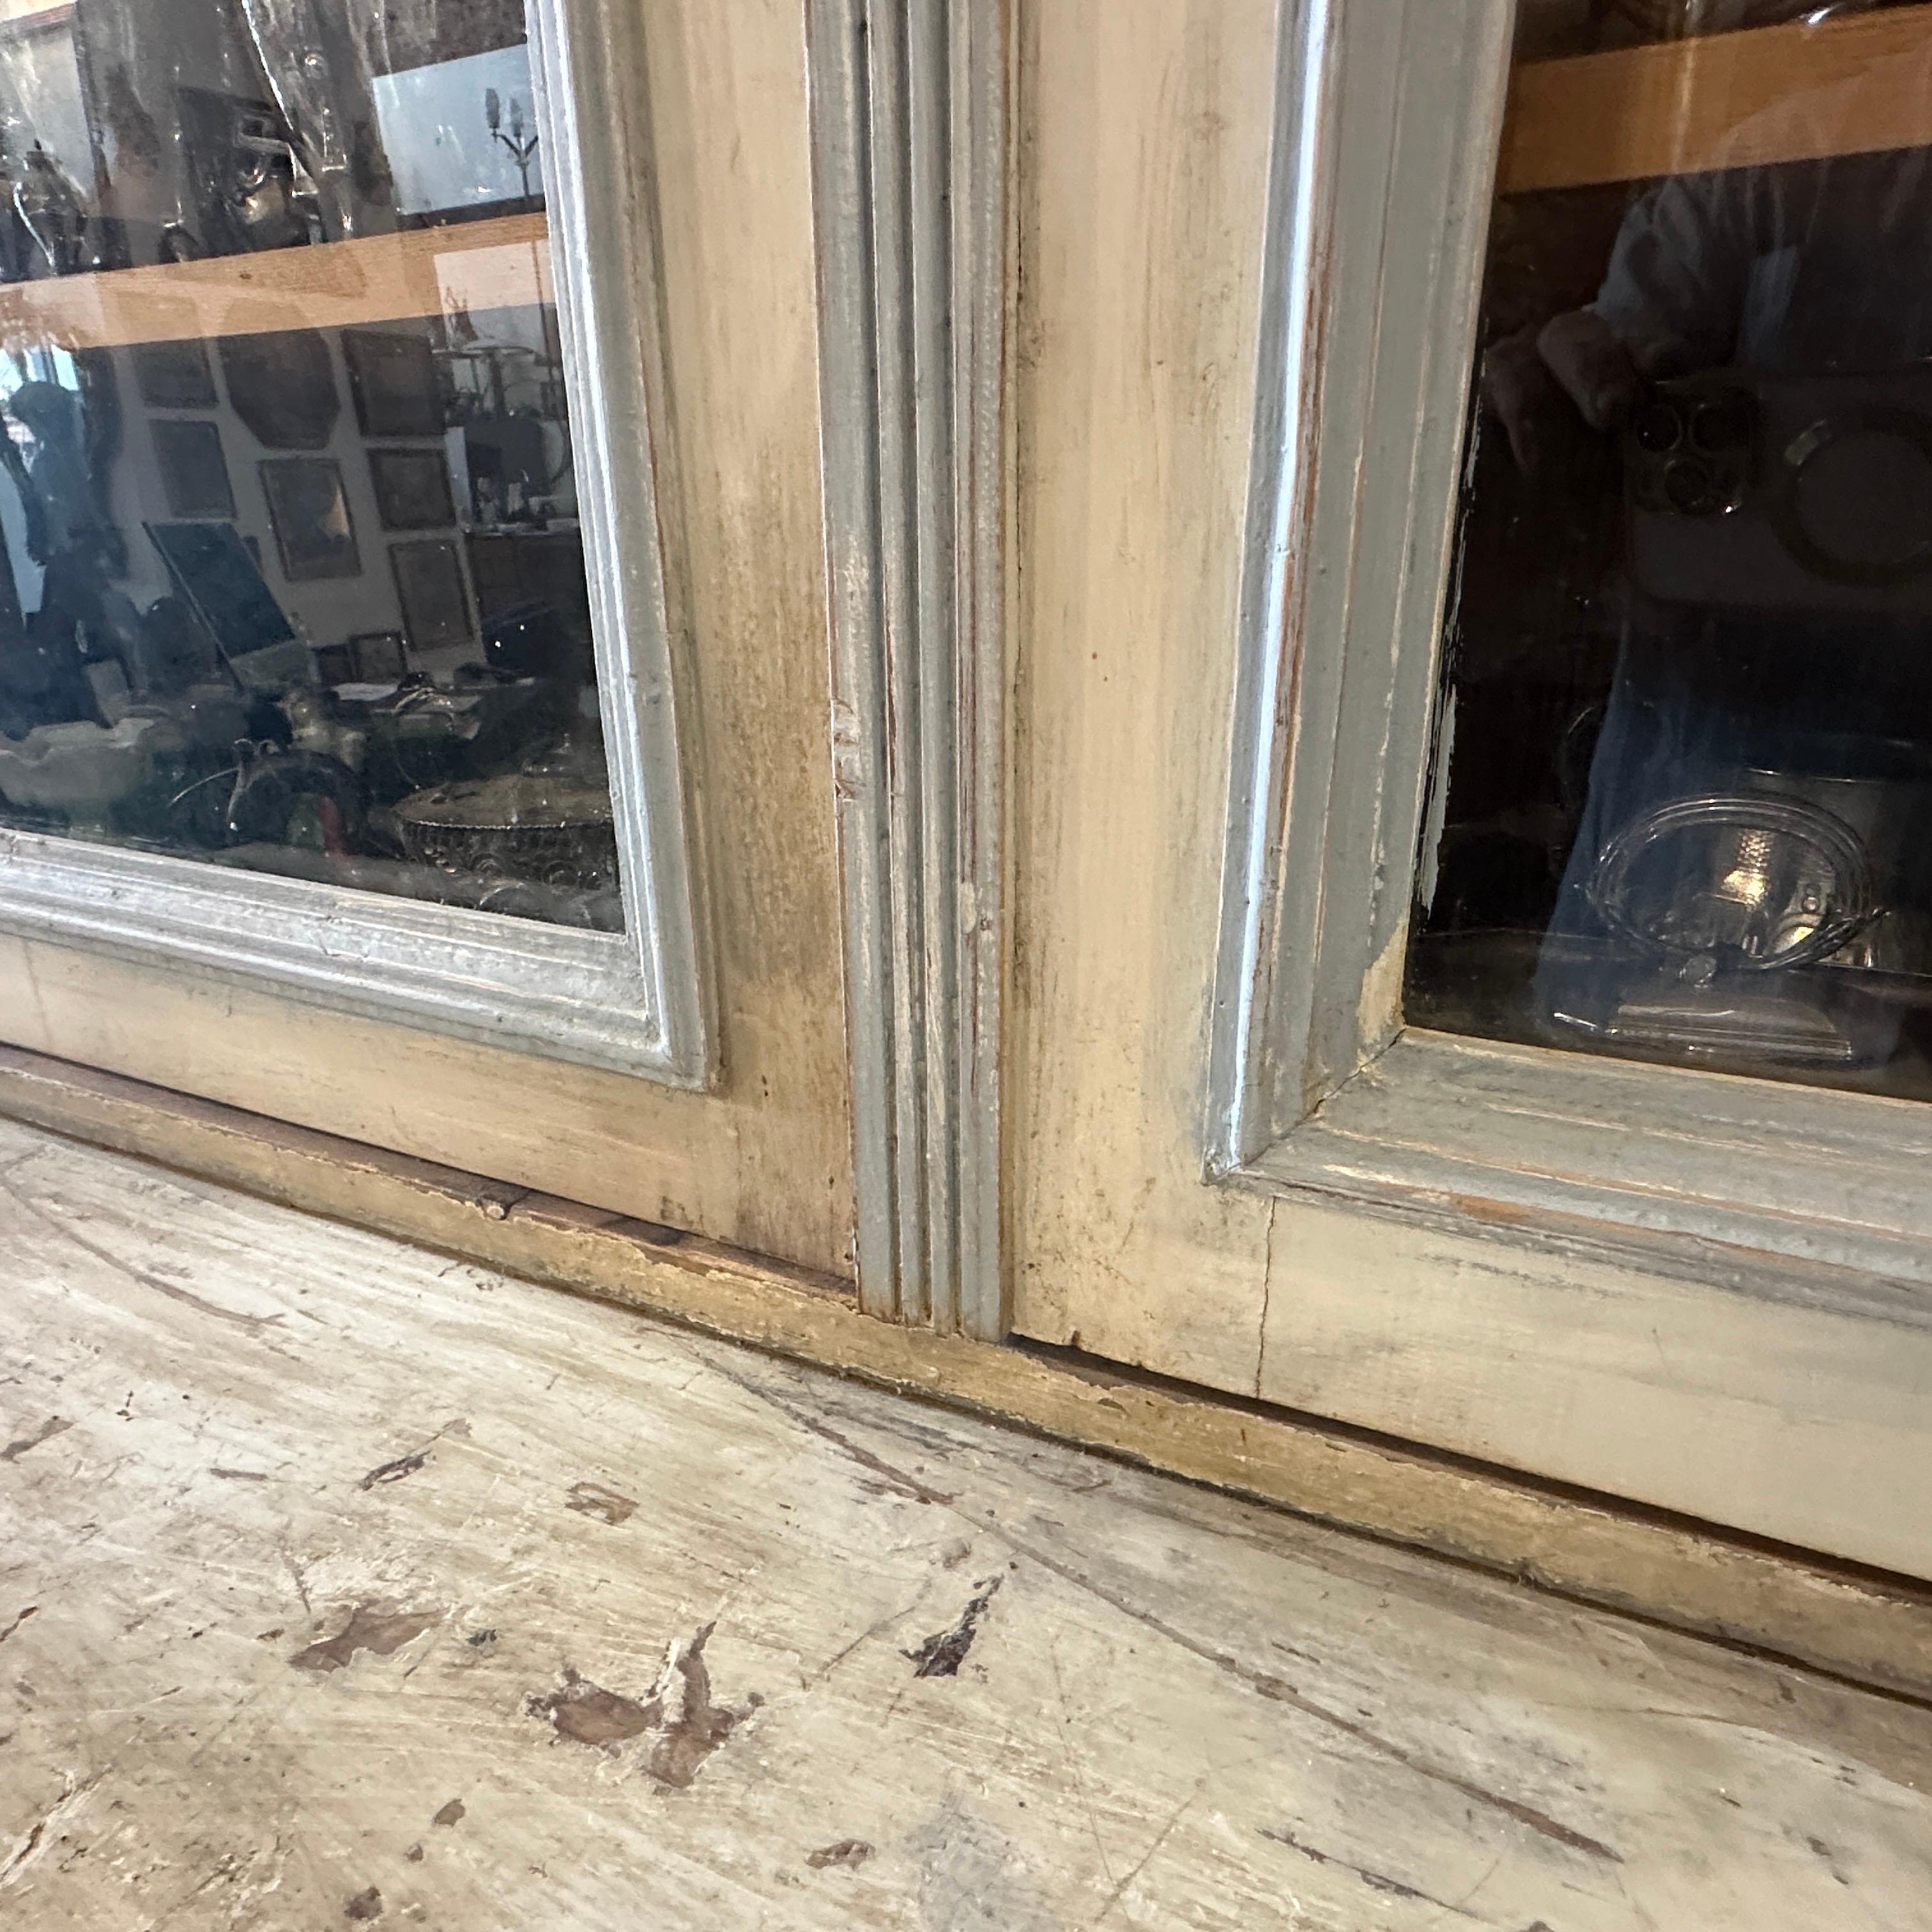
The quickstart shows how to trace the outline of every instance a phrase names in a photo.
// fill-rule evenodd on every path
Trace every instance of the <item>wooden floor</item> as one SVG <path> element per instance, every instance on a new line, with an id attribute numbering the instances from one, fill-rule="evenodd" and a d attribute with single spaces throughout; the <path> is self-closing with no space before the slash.
<path id="1" fill-rule="evenodd" d="M 1924 1932 L 1932 1925 L 1932 1714 L 762 1358 L 0 1122 L 0 1922 L 9 1932 L 398 1925 L 460 1932 L 889 1927 L 978 1932 L 1130 1926 L 1505 1932 Z"/>

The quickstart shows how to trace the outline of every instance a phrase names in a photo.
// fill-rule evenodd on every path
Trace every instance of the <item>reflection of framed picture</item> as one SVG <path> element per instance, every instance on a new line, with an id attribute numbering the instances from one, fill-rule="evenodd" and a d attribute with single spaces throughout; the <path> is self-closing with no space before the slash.
<path id="1" fill-rule="evenodd" d="M 408 668 L 404 638 L 402 632 L 392 630 L 354 634 L 347 639 L 346 648 L 351 657 L 356 682 L 374 684 L 392 683 L 401 679 Z"/>
<path id="2" fill-rule="evenodd" d="M 320 451 L 328 446 L 340 410 L 340 398 L 326 339 L 313 330 L 279 330 L 224 337 L 218 350 L 232 409 L 265 448 Z"/>
<path id="3" fill-rule="evenodd" d="M 362 566 L 339 466 L 333 458 L 297 458 L 264 460 L 259 466 L 286 578 L 292 582 L 358 575 Z"/>
<path id="4" fill-rule="evenodd" d="M 344 329 L 341 340 L 358 424 L 365 438 L 441 436 L 446 414 L 443 373 L 434 352 L 434 344 L 427 329 L 360 327 Z"/>
<path id="5" fill-rule="evenodd" d="M 389 556 L 397 587 L 403 622 L 411 648 L 417 652 L 467 644 L 473 640 L 460 550 L 455 542 L 440 538 L 392 545 Z"/>
<path id="6" fill-rule="evenodd" d="M 212 420 L 154 419 L 149 424 L 170 517 L 177 519 L 212 517 L 232 518 L 236 510 L 218 423 Z"/>
<path id="7" fill-rule="evenodd" d="M 134 367 L 142 400 L 148 408 L 163 410 L 214 409 L 219 400 L 205 343 L 193 334 L 178 340 L 153 341 L 135 344 L 133 351 Z"/>
<path id="8" fill-rule="evenodd" d="M 384 530 L 400 531 L 446 528 L 456 521 L 448 472 L 443 452 L 438 448 L 370 448 L 368 452 L 380 523 Z"/>

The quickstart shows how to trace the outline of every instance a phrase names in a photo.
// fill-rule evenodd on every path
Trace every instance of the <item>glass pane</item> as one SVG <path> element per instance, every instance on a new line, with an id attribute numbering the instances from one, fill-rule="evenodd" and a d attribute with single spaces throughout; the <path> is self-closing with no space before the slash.
<path id="1" fill-rule="evenodd" d="M 1523 8 L 1490 242 L 1432 801 L 1408 971 L 1406 1013 L 1416 1024 L 1497 1038 L 1932 1098 L 1932 9 L 1754 0 L 1532 0 Z"/>
<path id="2" fill-rule="evenodd" d="M 0 824 L 584 927 L 622 926 L 544 204 L 544 169 L 520 0 L 0 0 Z"/>

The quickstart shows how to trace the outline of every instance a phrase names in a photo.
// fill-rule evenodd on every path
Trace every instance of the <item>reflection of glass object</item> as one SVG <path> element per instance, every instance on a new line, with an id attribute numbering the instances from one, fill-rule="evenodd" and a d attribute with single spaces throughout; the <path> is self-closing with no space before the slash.
<path id="1" fill-rule="evenodd" d="M 38 140 L 24 154 L 9 160 L 13 206 L 50 274 L 63 275 L 76 273 L 84 265 L 84 244 L 88 218 L 81 193 L 57 160 Z"/>
<path id="2" fill-rule="evenodd" d="M 616 874 L 614 818 L 607 790 L 564 773 L 532 771 L 484 780 L 436 788 L 403 800 L 395 811 L 406 848 L 420 861 L 450 872 L 525 878 L 558 886 L 587 889 L 612 884 Z"/>
<path id="3" fill-rule="evenodd" d="M 1769 970 L 1814 962 L 1838 951 L 1868 922 L 1874 911 L 1865 851 L 1853 829 L 1819 808 L 1795 800 L 1724 795 L 1676 801 L 1646 815 L 1613 839 L 1601 856 L 1589 892 L 1610 928 L 1634 944 L 1672 961 L 1705 958 L 1713 970 Z"/>
<path id="4" fill-rule="evenodd" d="M 170 736 L 166 727 L 154 718 L 130 716 L 107 728 L 86 721 L 38 727 L 16 742 L 0 737 L 0 795 L 17 807 L 63 814 L 83 826 L 98 827 L 110 808 L 148 778 L 156 752 Z"/>
<path id="5" fill-rule="evenodd" d="M 1867 854 L 1856 832 L 1829 812 L 1797 799 L 1732 794 L 1678 800 L 1642 816 L 1610 842 L 1588 884 L 1589 898 L 1638 970 L 1611 969 L 1618 989 L 1606 1010 L 1598 1000 L 1558 1000 L 1552 1016 L 1559 1024 L 1622 1046 L 1823 1065 L 1851 1064 L 1866 1057 L 1870 1046 L 1801 989 L 1774 982 L 1774 976 L 1828 959 L 1848 946 L 1876 917 Z"/>
<path id="6" fill-rule="evenodd" d="M 242 0 L 259 58 L 290 134 L 292 147 L 314 189 L 324 238 L 345 239 L 362 232 L 362 215 L 351 174 L 351 158 L 344 96 L 354 82 L 352 58 L 344 35 L 333 36 L 340 44 L 332 50 L 326 24 L 313 0 Z"/>

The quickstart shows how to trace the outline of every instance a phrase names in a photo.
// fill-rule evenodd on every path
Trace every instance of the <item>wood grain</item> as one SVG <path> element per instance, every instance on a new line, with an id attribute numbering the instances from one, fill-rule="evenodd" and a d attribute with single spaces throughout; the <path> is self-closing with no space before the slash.
<path id="1" fill-rule="evenodd" d="M 648 22 L 649 148 L 665 268 L 664 309 L 669 392 L 657 461 L 676 601 L 688 614 L 679 700 L 718 986 L 721 1083 L 704 1094 L 344 1017 L 279 998 L 41 943 L 0 941 L 0 1038 L 614 1210 L 670 1223 L 828 1274 L 850 1271 L 850 1166 L 830 773 L 824 577 L 818 499 L 817 388 L 804 66 L 795 6 L 776 0 L 718 8 L 698 0 L 664 0 Z M 642 182 L 615 184 L 648 219 Z"/>
<path id="2" fill-rule="evenodd" d="M 539 212 L 320 244 L 14 284 L 0 290 L 0 340 L 22 344 L 51 342 L 74 348 L 260 333 L 298 327 L 330 328 L 441 315 L 450 310 L 528 305 L 552 300 L 548 226 Z"/>
<path id="3" fill-rule="evenodd" d="M 1685 39 L 1521 66 L 1514 74 L 1499 174 L 1500 192 L 1511 194 L 1927 145 L 1932 136 L 1932 8 L 1923 5 Z"/>
<path id="4" fill-rule="evenodd" d="M 348 1924 L 704 1928 L 1042 1932 L 1061 1926 L 1335 1927 L 1782 1932 L 1844 1924 L 1905 1932 L 1932 1886 L 1932 1736 L 1917 1708 L 1568 1604 L 509 1280 L 11 1127 L 0 1130 L 0 1309 L 10 1375 L 0 1390 L 0 1910 L 38 1932 L 131 1921 L 182 1932 Z"/>

